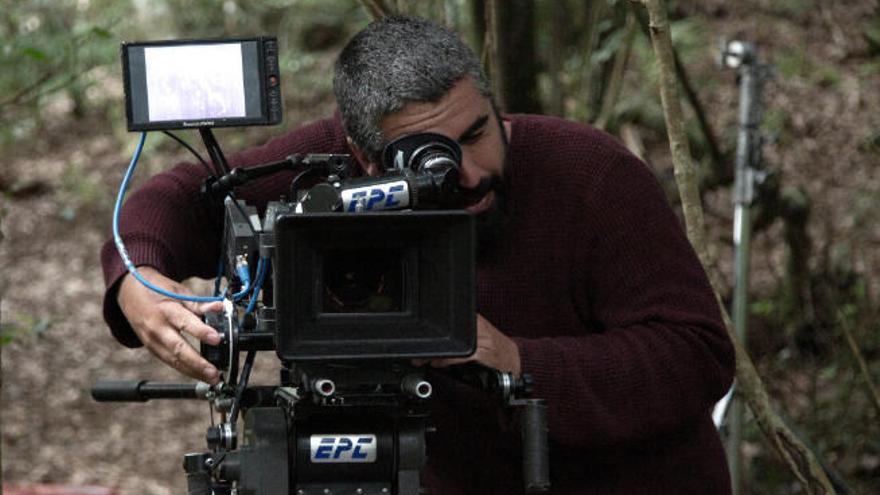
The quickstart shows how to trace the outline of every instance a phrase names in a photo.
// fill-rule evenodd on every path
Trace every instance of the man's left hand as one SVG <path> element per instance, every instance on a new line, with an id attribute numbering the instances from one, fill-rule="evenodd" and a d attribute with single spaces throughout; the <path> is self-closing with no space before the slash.
<path id="1" fill-rule="evenodd" d="M 494 369 L 504 372 L 509 372 L 518 378 L 521 373 L 521 367 L 519 350 L 517 344 L 481 315 L 477 313 L 477 337 L 476 350 L 473 355 L 466 358 L 456 358 L 425 360 L 413 360 L 417 367 L 427 362 L 434 367 L 443 367 L 470 362 L 477 362 Z"/>

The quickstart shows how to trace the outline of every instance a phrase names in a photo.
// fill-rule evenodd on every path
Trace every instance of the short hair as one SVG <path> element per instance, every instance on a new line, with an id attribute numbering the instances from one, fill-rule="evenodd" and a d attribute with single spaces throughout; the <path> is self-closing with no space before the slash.
<path id="1" fill-rule="evenodd" d="M 488 97 L 492 97 L 486 77 L 474 52 L 452 31 L 420 18 L 404 16 L 387 16 L 373 22 L 351 39 L 341 52 L 335 64 L 334 90 L 346 133 L 371 161 L 378 163 L 384 140 L 379 124 L 383 117 L 401 110 L 409 102 L 437 102 L 460 80 L 470 76 L 479 92 Z"/>

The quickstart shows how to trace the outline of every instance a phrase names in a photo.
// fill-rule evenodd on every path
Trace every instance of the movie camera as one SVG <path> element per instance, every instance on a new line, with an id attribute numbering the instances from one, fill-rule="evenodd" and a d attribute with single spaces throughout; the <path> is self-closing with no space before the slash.
<path id="1" fill-rule="evenodd" d="M 383 152 L 384 173 L 376 177 L 356 177 L 348 155 L 324 154 L 291 155 L 277 162 L 230 170 L 210 128 L 214 127 L 279 123 L 281 119 L 277 46 L 274 38 L 126 43 L 122 48 L 129 130 L 199 129 L 216 171 L 203 182 L 202 194 L 222 204 L 225 217 L 222 260 L 227 288 L 213 299 L 223 301 L 223 311 L 205 317 L 222 337 L 219 346 L 201 345 L 201 354 L 223 372 L 221 384 L 173 384 L 144 381 L 101 381 L 91 389 L 98 401 L 144 401 L 163 398 L 206 399 L 221 413 L 221 423 L 207 428 L 207 452 L 187 454 L 183 461 L 189 494 L 377 494 L 417 495 L 422 492 L 419 475 L 426 461 L 425 435 L 431 430 L 428 405 L 433 393 L 432 371 L 414 366 L 412 360 L 468 356 L 474 352 L 476 338 L 474 224 L 472 216 L 461 208 L 469 199 L 458 187 L 462 153 L 457 143 L 442 135 L 426 133 L 404 136 L 387 144 Z M 443 372 L 482 389 L 516 411 L 523 440 L 523 471 L 525 490 L 532 493 L 549 490 L 546 407 L 542 400 L 530 398 L 530 380 L 471 363 Z M 256 207 L 235 199 L 235 188 L 274 174 L 291 178 L 291 201 L 271 201 L 261 216 Z M 274 351 L 281 363 L 278 386 L 248 386 L 256 351 Z M 118 232 L 118 208 L 140 151 L 139 146 L 120 193 L 113 225 L 121 257 L 137 277 Z"/>

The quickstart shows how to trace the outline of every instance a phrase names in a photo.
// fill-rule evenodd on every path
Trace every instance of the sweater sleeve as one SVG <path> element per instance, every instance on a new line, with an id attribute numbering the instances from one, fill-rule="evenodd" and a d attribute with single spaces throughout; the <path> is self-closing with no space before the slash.
<path id="1" fill-rule="evenodd" d="M 717 303 L 704 271 L 653 174 L 636 158 L 626 155 L 607 166 L 605 173 L 590 186 L 591 192 L 578 207 L 571 225 L 579 225 L 581 242 L 575 242 L 574 297 L 581 310 L 584 328 L 571 330 L 570 335 L 516 340 L 521 352 L 522 370 L 535 378 L 535 395 L 548 400 L 550 434 L 554 441 L 572 446 L 609 447 L 629 444 L 674 431 L 705 416 L 730 385 L 734 369 L 734 352 L 722 324 Z"/>
<path id="2" fill-rule="evenodd" d="M 199 187 L 205 175 L 198 166 L 190 163 L 181 163 L 170 170 L 152 177 L 127 199 L 120 216 L 120 234 L 133 263 L 138 266 L 151 266 L 170 278 L 178 281 L 193 276 L 210 277 L 215 269 L 219 250 L 221 211 L 219 205 L 213 205 L 199 195 Z M 102 248 L 101 259 L 107 288 L 103 303 L 104 316 L 114 337 L 126 346 L 137 347 L 141 345 L 124 316 L 116 301 L 119 283 L 127 271 L 111 238 Z"/>
<path id="3" fill-rule="evenodd" d="M 134 264 L 138 266 L 150 265 L 167 276 L 178 281 L 194 276 L 208 278 L 215 276 L 223 225 L 222 205 L 208 200 L 198 192 L 206 176 L 202 167 L 189 163 L 182 163 L 149 179 L 125 201 L 120 220 L 120 234 Z M 231 155 L 228 159 L 230 167 L 247 167 L 279 160 L 293 153 L 326 152 L 345 152 L 345 140 L 338 117 L 313 122 L 272 140 L 264 145 Z M 122 313 L 116 300 L 118 285 L 127 271 L 110 238 L 100 252 L 106 288 L 103 304 L 104 317 L 116 339 L 126 346 L 135 347 L 142 345 Z M 277 199 L 285 192 L 293 174 L 288 174 L 287 180 L 278 175 L 266 177 L 237 189 L 237 197 L 263 210 L 268 200 Z"/>

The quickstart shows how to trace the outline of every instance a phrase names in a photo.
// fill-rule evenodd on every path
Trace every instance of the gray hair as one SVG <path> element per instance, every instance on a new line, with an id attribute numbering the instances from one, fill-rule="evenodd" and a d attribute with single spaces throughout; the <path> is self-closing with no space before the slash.
<path id="1" fill-rule="evenodd" d="M 371 161 L 378 163 L 384 140 L 379 124 L 383 117 L 401 110 L 408 102 L 437 102 L 459 81 L 469 76 L 482 94 L 491 98 L 491 92 L 485 75 L 475 54 L 454 32 L 420 18 L 400 16 L 388 16 L 373 22 L 348 42 L 335 63 L 334 90 L 346 133 Z"/>

